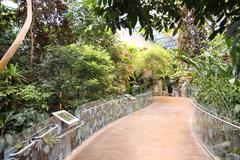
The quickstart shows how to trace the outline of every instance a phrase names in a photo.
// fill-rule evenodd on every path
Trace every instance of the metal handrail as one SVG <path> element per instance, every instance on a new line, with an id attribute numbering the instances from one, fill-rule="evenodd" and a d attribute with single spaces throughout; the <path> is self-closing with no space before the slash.
<path id="1" fill-rule="evenodd" d="M 50 133 L 59 127 L 59 125 L 58 124 L 54 124 L 54 127 L 50 129 L 40 136 L 33 137 L 32 140 L 37 140 L 41 139 L 46 136 L 46 135 Z"/>
<path id="2" fill-rule="evenodd" d="M 240 123 L 229 118 L 222 115 L 220 115 L 208 109 L 202 105 L 198 103 L 197 103 L 195 99 L 191 97 L 191 100 L 196 102 L 192 102 L 194 103 L 200 107 L 201 108 L 214 115 L 216 115 L 216 116 L 226 120 L 227 121 L 231 122 L 232 123 L 238 125 L 236 126 L 240 126 Z"/>
<path id="3" fill-rule="evenodd" d="M 121 100 L 125 101 L 123 100 L 127 98 L 128 97 L 120 97 L 122 98 L 113 99 L 109 101 L 96 105 L 89 108 L 81 111 L 80 109 L 80 112 L 86 112 L 93 109 L 94 108 L 96 108 L 100 106 L 103 106 L 110 103 L 114 101 Z M 143 93 L 135 96 L 137 99 L 138 97 L 138 96 L 142 95 L 146 95 L 151 93 L 153 92 L 145 92 L 147 93 Z"/>
<path id="4" fill-rule="evenodd" d="M 68 131 L 63 134 L 56 137 L 56 139 L 61 139 L 67 135 L 71 133 L 75 130 L 83 126 L 84 125 L 83 121 L 82 123 L 79 123 L 81 124 L 77 126 Z"/>
<path id="5" fill-rule="evenodd" d="M 61 128 L 61 124 L 58 123 L 60 122 L 53 123 L 55 122 L 50 122 L 53 124 L 48 125 L 34 133 L 31 132 L 31 136 L 29 137 L 27 137 L 27 141 L 23 141 L 21 147 L 12 147 L 8 149 L 7 154 L 8 158 L 12 160 L 15 159 L 16 159 L 24 155 L 25 156 L 30 156 L 28 152 L 28 151 L 32 151 L 36 149 L 37 149 L 37 145 L 40 139 L 42 139 L 46 136 L 51 135 L 55 142 L 57 143 L 65 138 L 65 137 L 72 136 L 72 134 L 78 133 L 78 131 L 81 131 L 81 127 L 85 124 L 84 123 L 82 120 L 81 122 L 79 122 L 73 126 L 65 129 Z M 102 105 L 108 104 L 117 100 L 117 102 L 121 102 L 120 106 L 122 104 L 122 100 L 127 102 L 127 98 L 125 97 L 121 97 L 123 98 L 114 99 L 107 102 L 102 103 L 85 110 L 83 110 L 83 112 L 88 110 L 91 109 L 98 107 Z M 153 92 L 147 92 L 149 93 L 144 93 L 139 95 L 137 95 L 137 99 L 140 99 L 145 97 L 146 95 L 148 98 L 148 94 L 150 95 Z M 125 102 L 124 101 L 123 104 L 125 106 L 129 106 L 125 104 Z M 84 118 L 84 121 L 87 121 L 87 119 L 85 120 Z M 83 137 L 83 141 L 84 139 L 86 137 Z M 39 153 L 35 154 L 38 155 Z"/>
<path id="6" fill-rule="evenodd" d="M 19 151 L 15 153 L 10 154 L 9 158 L 12 159 L 14 157 L 16 157 L 22 155 L 25 151 L 26 150 L 29 148 L 31 148 L 34 144 L 35 146 L 36 141 L 29 141 L 32 142 Z"/>
<path id="7" fill-rule="evenodd" d="M 203 113 L 208 115 L 209 116 L 222 122 L 229 125 L 238 130 L 240 130 L 240 126 L 233 124 L 232 123 L 221 118 L 217 115 L 215 115 L 210 111 L 206 108 L 200 105 L 195 103 L 191 97 L 190 100 L 190 101 L 194 107 Z M 200 106 L 202 107 L 199 107 Z"/>
<path id="8" fill-rule="evenodd" d="M 97 105 L 81 111 L 79 112 L 86 112 L 93 109 L 98 107 L 103 106 L 112 102 L 115 101 L 123 99 L 123 100 L 127 97 L 123 97 L 123 98 L 114 99 L 103 103 Z"/>
<path id="9" fill-rule="evenodd" d="M 48 128 L 53 127 L 51 126 L 55 126 L 55 124 L 51 124 L 41 129 L 37 132 L 32 135 L 32 137 L 34 137 L 38 135 L 40 134 L 38 133 L 40 133 L 47 129 Z"/>
<path id="10" fill-rule="evenodd" d="M 240 126 L 240 123 L 233 120 L 224 116 L 220 115 L 219 115 L 216 113 L 212 111 L 201 105 L 197 103 L 196 103 L 199 107 L 212 114 L 225 120 L 232 123 L 238 125 L 236 126 Z"/>
<path id="11" fill-rule="evenodd" d="M 194 136 L 196 139 L 207 153 L 213 160 L 221 160 L 217 157 L 212 153 L 211 152 L 204 144 L 200 139 L 198 135 L 194 135 Z"/>
<path id="12" fill-rule="evenodd" d="M 55 124 L 54 125 L 50 125 L 42 129 L 38 132 L 35 134 L 33 135 L 37 135 L 38 134 L 47 128 L 51 126 L 55 126 L 44 133 L 40 136 L 34 137 L 32 137 L 30 141 L 31 143 L 29 144 L 19 151 L 15 153 L 10 154 L 9 158 L 11 159 L 11 158 L 19 156 L 25 152 L 25 150 L 29 149 L 30 148 L 34 145 L 35 145 L 36 142 L 40 139 L 41 139 L 48 134 L 51 133 L 51 132 L 59 127 L 59 125 Z M 24 143 L 27 141 L 22 142 Z"/>

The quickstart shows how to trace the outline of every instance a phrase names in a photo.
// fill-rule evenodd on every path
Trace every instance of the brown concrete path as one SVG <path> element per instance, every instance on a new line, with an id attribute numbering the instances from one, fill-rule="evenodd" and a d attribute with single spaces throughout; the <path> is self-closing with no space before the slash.
<path id="1" fill-rule="evenodd" d="M 209 160 L 211 159 L 200 146 L 194 137 L 191 128 L 191 121 L 193 112 L 193 108 L 188 99 L 184 98 L 166 97 L 155 97 L 154 103 L 146 108 L 132 114 L 109 125 L 89 138 L 84 144 L 80 146 L 76 152 L 71 155 L 70 160 Z"/>

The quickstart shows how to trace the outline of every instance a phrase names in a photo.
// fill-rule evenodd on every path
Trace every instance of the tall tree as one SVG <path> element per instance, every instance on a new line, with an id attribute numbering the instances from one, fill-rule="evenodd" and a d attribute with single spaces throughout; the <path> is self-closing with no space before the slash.
<path id="1" fill-rule="evenodd" d="M 116 38 L 112 33 L 110 30 L 106 29 L 106 23 L 103 18 L 99 17 L 96 16 L 93 11 L 93 5 L 90 4 L 85 1 L 80 1 L 70 0 L 69 3 L 69 9 L 67 15 L 68 20 L 71 22 L 73 31 L 79 41 L 82 43 L 98 44 L 106 49 L 109 46 L 114 44 Z"/>
<path id="2" fill-rule="evenodd" d="M 44 51 L 45 51 L 44 47 L 48 45 L 64 45 L 73 43 L 75 40 L 72 30 L 72 25 L 66 17 L 68 10 L 68 4 L 63 0 L 56 0 L 52 1 L 46 0 L 35 0 L 33 3 L 33 22 L 30 28 L 30 33 L 27 38 L 27 42 L 31 42 L 26 44 L 25 51 L 29 53 L 28 55 L 29 59 L 28 61 L 29 75 L 29 80 L 34 80 L 36 74 L 33 74 L 35 68 L 38 66 L 34 64 L 40 64 L 44 56 Z M 25 1 L 19 0 L 19 5 L 20 3 L 18 14 L 17 12 L 17 17 L 20 17 L 19 23 L 21 24 L 26 10 L 25 5 Z"/>
<path id="3" fill-rule="evenodd" d="M 205 41 L 207 37 L 207 33 L 206 30 L 203 29 L 203 27 L 198 28 L 196 24 L 193 22 L 195 22 L 195 18 L 193 14 L 185 6 L 183 7 L 182 8 L 183 16 L 182 18 L 183 22 L 181 28 L 180 26 L 180 31 L 178 35 L 178 48 L 182 51 L 193 57 L 200 54 L 201 49 L 203 49 L 205 45 L 204 44 L 204 39 Z"/>

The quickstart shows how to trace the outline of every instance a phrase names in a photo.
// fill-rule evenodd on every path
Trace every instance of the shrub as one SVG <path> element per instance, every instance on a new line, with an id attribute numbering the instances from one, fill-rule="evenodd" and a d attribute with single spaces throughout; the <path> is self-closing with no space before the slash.
<path id="1" fill-rule="evenodd" d="M 79 45 L 71 44 L 73 45 L 61 46 L 48 46 L 46 49 L 46 53 L 45 58 L 42 64 L 42 74 L 48 75 L 48 77 L 45 76 L 44 84 L 50 84 L 47 86 L 53 86 L 52 90 L 63 92 L 63 96 L 65 100 L 64 103 L 69 104 L 68 100 L 69 101 L 78 98 L 87 98 L 91 100 L 106 96 L 107 94 L 111 92 L 112 87 L 112 83 L 114 75 L 113 72 L 114 68 L 113 63 L 110 58 L 107 52 L 99 47 L 95 46 L 87 45 Z M 92 88 L 95 87 L 95 89 Z"/>

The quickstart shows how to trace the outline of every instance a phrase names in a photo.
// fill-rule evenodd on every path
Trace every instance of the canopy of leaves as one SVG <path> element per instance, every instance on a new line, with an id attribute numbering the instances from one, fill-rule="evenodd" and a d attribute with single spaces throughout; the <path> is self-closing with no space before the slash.
<path id="1" fill-rule="evenodd" d="M 116 40 L 111 31 L 107 29 L 106 28 L 106 24 L 103 18 L 97 17 L 97 16 L 93 14 L 92 7 L 91 5 L 87 5 L 86 1 L 69 1 L 68 4 L 69 9 L 68 10 L 68 14 L 67 12 L 66 17 L 71 23 L 73 32 L 78 41 L 82 43 L 95 43 L 104 47 L 106 49 L 111 41 L 115 41 Z"/>
<path id="2" fill-rule="evenodd" d="M 115 0 L 98 0 L 96 4 L 95 1 L 90 1 L 88 2 L 95 5 L 95 9 L 96 14 L 102 16 L 105 20 L 109 27 L 114 31 L 118 28 L 128 28 L 131 34 L 133 28 L 137 25 L 138 21 L 142 29 L 145 33 L 144 34 L 146 38 L 150 37 L 153 38 L 153 28 L 160 32 L 163 29 L 167 30 L 175 28 L 174 35 L 182 24 L 182 7 L 185 6 L 190 10 L 191 10 L 195 18 L 195 24 L 202 26 L 207 22 L 211 22 L 212 26 L 213 33 L 211 34 L 210 39 L 214 38 L 217 33 L 222 33 L 227 30 L 227 26 L 239 26 L 240 10 L 240 1 L 236 0 L 220 0 L 210 0 L 212 1 L 200 0 L 196 1 L 190 0 L 161 0 L 163 1 L 155 0 L 121 0 L 123 1 Z"/>
<path id="3" fill-rule="evenodd" d="M 128 28 L 130 34 L 131 34 L 138 21 L 141 26 L 141 30 L 143 31 L 146 38 L 150 37 L 153 38 L 153 28 L 160 32 L 164 28 L 167 30 L 172 28 L 177 27 L 182 23 L 180 19 L 181 17 L 181 11 L 178 5 L 180 5 L 179 1 L 171 0 L 165 0 L 161 1 L 155 0 L 151 1 L 131 0 L 132 1 L 125 0 L 121 1 L 115 0 L 105 1 L 107 0 L 98 0 L 95 6 L 95 11 L 97 15 L 103 16 L 106 21 L 108 25 L 114 33 L 117 29 L 124 28 Z M 93 3 L 95 2 L 90 2 Z"/>
<path id="4" fill-rule="evenodd" d="M 33 43 L 34 51 L 34 62 L 38 64 L 41 60 L 44 49 L 43 48 L 47 45 L 53 44 L 54 45 L 65 45 L 73 43 L 75 40 L 74 36 L 72 32 L 71 25 L 69 21 L 66 17 L 66 13 L 68 12 L 68 6 L 66 2 L 62 0 L 56 0 L 52 1 L 46 0 L 34 0 L 33 3 L 33 19 L 32 24 L 33 28 L 32 28 L 34 44 Z M 16 16 L 18 17 L 17 21 L 20 26 L 23 23 L 26 16 L 26 1 L 24 0 L 18 0 L 19 6 Z M 24 48 L 25 52 L 30 50 L 30 43 L 26 43 Z M 30 40 L 30 36 L 29 36 L 26 41 L 29 42 Z"/>

